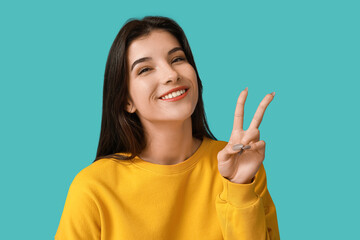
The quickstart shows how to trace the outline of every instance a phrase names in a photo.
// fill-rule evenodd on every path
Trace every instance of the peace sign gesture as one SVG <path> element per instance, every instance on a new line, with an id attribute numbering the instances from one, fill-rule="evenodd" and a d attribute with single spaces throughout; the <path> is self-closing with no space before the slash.
<path id="1" fill-rule="evenodd" d="M 259 127 L 267 107 L 273 99 L 275 95 L 275 92 L 266 95 L 259 105 L 252 121 L 249 127 L 246 131 L 243 130 L 244 106 L 248 92 L 247 88 L 241 92 L 238 98 L 235 112 L 233 128 L 230 139 L 224 149 L 219 152 L 217 156 L 218 160 L 218 168 L 221 175 L 232 182 L 242 184 L 251 183 L 252 178 L 254 177 L 261 165 L 265 157 L 265 143 L 263 140 L 259 141 L 260 137 Z"/>

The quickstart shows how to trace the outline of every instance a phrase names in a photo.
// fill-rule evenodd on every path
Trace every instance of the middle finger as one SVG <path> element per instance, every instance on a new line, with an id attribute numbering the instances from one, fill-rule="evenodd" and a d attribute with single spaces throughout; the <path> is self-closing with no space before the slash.
<path id="1" fill-rule="evenodd" d="M 270 103 L 273 99 L 275 95 L 275 92 L 266 95 L 259 105 L 254 115 L 254 117 L 249 127 L 250 128 L 259 128 L 260 125 L 264 115 L 266 109 Z"/>

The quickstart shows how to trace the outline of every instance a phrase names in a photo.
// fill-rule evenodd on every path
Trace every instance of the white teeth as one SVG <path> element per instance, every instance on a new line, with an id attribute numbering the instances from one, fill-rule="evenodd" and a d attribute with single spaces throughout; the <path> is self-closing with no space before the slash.
<path id="1" fill-rule="evenodd" d="M 185 93 L 185 90 L 178 90 L 180 91 L 173 92 L 169 94 L 168 94 L 165 96 L 160 99 L 170 99 L 176 97 Z"/>

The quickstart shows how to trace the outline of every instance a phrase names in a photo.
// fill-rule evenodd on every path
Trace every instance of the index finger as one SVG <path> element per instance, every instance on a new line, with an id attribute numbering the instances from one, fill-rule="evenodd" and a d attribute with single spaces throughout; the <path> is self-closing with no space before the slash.
<path id="1" fill-rule="evenodd" d="M 259 105 L 254 115 L 254 117 L 249 127 L 250 128 L 259 128 L 260 125 L 264 115 L 266 109 L 270 103 L 273 99 L 275 95 L 275 92 L 266 95 Z"/>
<path id="2" fill-rule="evenodd" d="M 248 92 L 248 88 L 246 87 L 240 94 L 238 98 L 234 116 L 233 131 L 236 130 L 242 130 L 243 128 L 244 110 L 244 106 L 247 96 Z"/>

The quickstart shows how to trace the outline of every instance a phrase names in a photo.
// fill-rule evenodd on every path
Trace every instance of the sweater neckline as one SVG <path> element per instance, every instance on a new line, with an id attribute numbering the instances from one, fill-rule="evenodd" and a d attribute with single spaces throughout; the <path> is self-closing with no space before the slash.
<path id="1" fill-rule="evenodd" d="M 203 137 L 202 143 L 200 145 L 193 155 L 188 158 L 184 161 L 183 162 L 171 165 L 165 165 L 157 164 L 146 161 L 142 159 L 138 156 L 130 160 L 134 165 L 140 168 L 153 172 L 166 175 L 179 173 L 184 172 L 189 169 L 194 168 L 197 162 L 199 161 L 200 157 L 207 148 L 207 146 L 210 142 L 210 139 L 206 137 Z"/>

